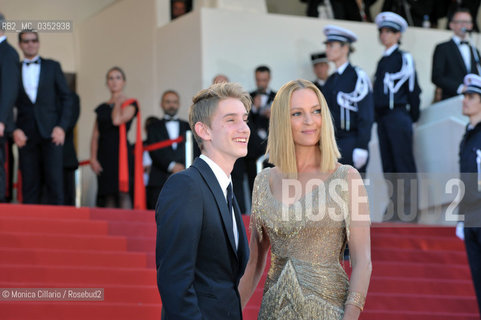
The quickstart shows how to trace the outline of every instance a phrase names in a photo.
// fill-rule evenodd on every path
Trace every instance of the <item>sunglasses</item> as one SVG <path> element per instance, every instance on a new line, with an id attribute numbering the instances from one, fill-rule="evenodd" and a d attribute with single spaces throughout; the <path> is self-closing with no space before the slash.
<path id="1" fill-rule="evenodd" d="M 21 40 L 21 42 L 26 44 L 30 42 L 34 43 L 38 43 L 39 40 L 37 39 L 27 39 L 25 40 Z"/>

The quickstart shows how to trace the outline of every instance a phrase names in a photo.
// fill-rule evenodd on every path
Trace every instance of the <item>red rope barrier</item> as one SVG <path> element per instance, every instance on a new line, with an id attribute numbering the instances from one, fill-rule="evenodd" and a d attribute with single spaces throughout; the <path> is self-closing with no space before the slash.
<path id="1" fill-rule="evenodd" d="M 143 146 L 143 151 L 152 151 L 160 149 L 171 146 L 175 143 L 179 143 L 183 141 L 185 139 L 181 136 L 176 139 L 160 141 L 161 142 L 154 143 L 149 145 Z M 83 166 L 88 165 L 90 164 L 90 160 L 84 160 L 79 162 L 79 166 Z"/>

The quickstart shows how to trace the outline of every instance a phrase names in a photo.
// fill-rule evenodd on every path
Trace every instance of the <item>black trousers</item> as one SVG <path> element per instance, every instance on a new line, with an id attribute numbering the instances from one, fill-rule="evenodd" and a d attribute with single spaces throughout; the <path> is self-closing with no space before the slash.
<path id="1" fill-rule="evenodd" d="M 63 170 L 64 200 L 64 205 L 73 206 L 75 206 L 75 169 L 68 168 L 64 168 Z"/>
<path id="2" fill-rule="evenodd" d="M 155 209 L 159 195 L 162 189 L 162 187 L 160 186 L 147 186 L 146 189 L 146 195 L 147 205 L 147 209 L 151 210 L 155 210 Z"/>
<path id="3" fill-rule="evenodd" d="M 472 276 L 474 287 L 476 293 L 479 311 L 481 316 L 481 228 L 477 227 L 465 227 L 464 231 L 465 239 L 465 245 Z"/>
<path id="4" fill-rule="evenodd" d="M 22 176 L 22 191 L 23 203 L 28 204 L 38 204 L 42 203 L 42 199 L 45 199 L 46 204 L 59 205 L 64 205 L 63 176 L 63 146 L 56 146 L 51 139 L 43 139 L 38 135 L 30 135 L 26 145 L 19 149 L 20 165 L 20 169 Z M 42 197 L 42 188 L 47 193 Z M 41 185 L 45 182 L 45 188 Z"/>
<path id="5" fill-rule="evenodd" d="M 6 145 L 5 140 L 6 142 L 5 137 L 0 137 L 0 202 L 4 202 L 6 201 L 5 197 L 6 193 L 6 187 L 7 183 L 6 179 L 5 164 L 6 161 L 5 156 L 6 158 L 5 149 Z"/>

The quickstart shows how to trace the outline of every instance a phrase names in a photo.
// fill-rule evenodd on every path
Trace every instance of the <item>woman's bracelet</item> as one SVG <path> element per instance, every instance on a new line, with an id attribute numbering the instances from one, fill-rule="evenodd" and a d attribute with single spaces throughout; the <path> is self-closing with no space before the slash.
<path id="1" fill-rule="evenodd" d="M 345 304 L 350 304 L 358 307 L 362 312 L 364 307 L 366 297 L 365 296 L 365 295 L 358 292 L 353 292 L 349 291 Z"/>

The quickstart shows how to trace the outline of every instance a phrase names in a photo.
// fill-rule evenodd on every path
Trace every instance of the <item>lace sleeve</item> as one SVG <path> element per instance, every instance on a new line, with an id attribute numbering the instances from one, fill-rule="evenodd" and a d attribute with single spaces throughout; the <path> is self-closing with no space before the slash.
<path id="1" fill-rule="evenodd" d="M 345 174 L 348 185 L 348 198 L 347 200 L 349 204 L 347 212 L 345 214 L 346 234 L 349 242 L 352 226 L 367 224 L 370 225 L 370 214 L 368 196 L 363 180 L 358 171 L 352 167 L 346 165 Z"/>
<path id="2" fill-rule="evenodd" d="M 265 188 L 264 183 L 265 185 L 265 179 L 266 175 L 264 170 L 258 174 L 255 180 L 253 189 L 252 200 L 252 206 L 250 220 L 250 228 L 251 232 L 256 232 L 260 243 L 263 238 L 262 220 L 260 216 L 261 210 L 261 201 Z"/>

